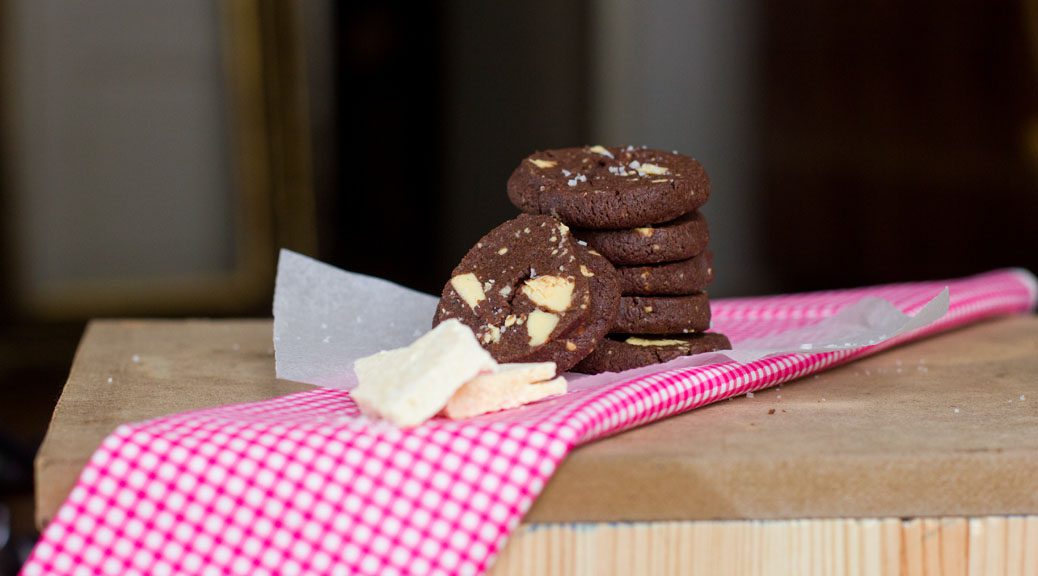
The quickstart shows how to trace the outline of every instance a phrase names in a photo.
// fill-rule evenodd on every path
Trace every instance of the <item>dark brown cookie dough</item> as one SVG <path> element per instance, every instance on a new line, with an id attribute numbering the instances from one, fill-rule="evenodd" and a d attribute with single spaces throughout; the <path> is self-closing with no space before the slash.
<path id="1" fill-rule="evenodd" d="M 616 270 L 609 261 L 595 251 L 589 250 L 578 245 L 579 257 L 586 263 L 586 269 L 581 269 L 583 274 L 588 275 L 591 296 L 588 316 L 583 324 L 575 328 L 565 336 L 565 340 L 572 343 L 572 347 L 582 352 L 581 358 L 590 352 L 605 336 L 614 325 L 619 308 L 620 295 L 619 282 Z M 573 364 L 559 368 L 559 372 L 569 369 Z"/>
<path id="2" fill-rule="evenodd" d="M 698 212 L 692 212 L 669 222 L 653 226 L 646 226 L 623 230 L 574 230 L 574 235 L 579 239 L 598 251 L 615 265 L 620 266 L 653 264 L 687 259 L 704 252 L 709 242 L 709 230 L 705 218 Z"/>
<path id="3" fill-rule="evenodd" d="M 653 364 L 666 362 L 678 357 L 714 351 L 730 349 L 731 345 L 727 337 L 717 333 L 700 333 L 691 335 L 642 337 L 623 335 L 610 335 L 599 344 L 594 351 L 573 368 L 573 371 L 588 374 L 596 374 L 602 372 L 619 372 Z"/>
<path id="4" fill-rule="evenodd" d="M 690 259 L 655 265 L 624 267 L 617 268 L 621 293 L 625 295 L 689 295 L 703 290 L 713 281 L 712 252 L 708 250 Z"/>
<path id="5" fill-rule="evenodd" d="M 623 148 L 594 146 L 551 150 L 535 153 L 522 161 L 508 180 L 507 189 L 511 202 L 525 213 L 553 214 L 571 226 L 596 229 L 617 229 L 644 226 L 668 221 L 696 209 L 708 200 L 710 189 L 709 178 L 699 162 L 689 156 L 643 148 Z"/>
<path id="6" fill-rule="evenodd" d="M 621 296 L 618 315 L 610 332 L 622 334 L 683 334 L 706 331 L 710 326 L 711 314 L 708 297 L 704 291 L 697 294 L 684 296 Z"/>
<path id="7" fill-rule="evenodd" d="M 555 361 L 561 371 L 569 368 L 590 352 L 595 343 L 587 338 L 572 340 L 568 335 L 587 332 L 592 292 L 590 281 L 594 274 L 586 262 L 587 250 L 575 242 L 564 224 L 549 216 L 524 214 L 495 228 L 481 239 L 463 258 L 444 287 L 434 320 L 435 325 L 449 318 L 457 318 L 472 329 L 480 343 L 500 362 Z"/>

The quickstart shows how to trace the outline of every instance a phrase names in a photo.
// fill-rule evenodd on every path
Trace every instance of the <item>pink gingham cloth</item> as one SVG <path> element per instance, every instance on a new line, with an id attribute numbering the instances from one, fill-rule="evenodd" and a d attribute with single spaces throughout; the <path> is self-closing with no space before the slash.
<path id="1" fill-rule="evenodd" d="M 486 570 L 565 455 L 575 446 L 705 404 L 786 382 L 903 342 L 993 316 L 1023 312 L 1035 306 L 1034 278 L 1021 271 L 1006 270 L 945 282 L 924 282 L 795 295 L 714 301 L 714 328 L 738 341 L 816 323 L 866 296 L 884 297 L 905 313 L 914 313 L 947 285 L 950 289 L 950 312 L 934 324 L 879 345 L 857 350 L 775 356 L 744 364 L 732 362 L 670 371 L 578 391 L 527 407 L 458 422 L 437 419 L 409 431 L 360 418 L 348 392 L 318 389 L 267 401 L 190 412 L 121 427 L 104 440 L 31 555 L 23 574 L 217 574 L 477 574 Z"/>

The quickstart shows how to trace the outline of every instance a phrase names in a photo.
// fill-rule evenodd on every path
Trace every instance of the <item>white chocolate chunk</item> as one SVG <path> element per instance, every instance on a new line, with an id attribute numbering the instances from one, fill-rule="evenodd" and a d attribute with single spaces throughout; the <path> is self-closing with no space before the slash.
<path id="1" fill-rule="evenodd" d="M 501 331 L 496 325 L 488 324 L 484 333 L 481 340 L 484 344 L 492 343 L 490 342 L 496 343 L 500 341 L 501 335 Z"/>
<path id="2" fill-rule="evenodd" d="M 544 344 L 559 322 L 559 317 L 555 314 L 539 310 L 535 310 L 529 314 L 527 321 L 527 330 L 529 337 L 529 346 L 538 346 Z"/>
<path id="3" fill-rule="evenodd" d="M 647 339 L 633 336 L 625 339 L 625 343 L 640 346 L 664 346 L 687 345 L 688 343 L 682 340 L 668 339 Z"/>
<path id="4" fill-rule="evenodd" d="M 454 393 L 466 382 L 485 372 L 496 372 L 498 366 L 488 352 L 481 347 L 471 329 L 455 319 L 448 319 L 405 348 L 381 352 L 355 361 L 354 368 L 360 385 L 351 392 L 353 398 L 364 415 L 382 418 L 402 427 L 416 426 L 441 411 Z"/>
<path id="5" fill-rule="evenodd" d="M 555 374 L 556 368 L 554 361 L 544 363 L 527 363 L 501 364 L 497 373 L 478 376 L 463 385 L 449 400 L 444 411 L 448 418 L 459 419 L 499 410 L 517 407 L 549 396 L 566 393 L 566 381 L 562 376 L 549 381 Z"/>
<path id="6" fill-rule="evenodd" d="M 649 237 L 653 236 L 654 232 L 654 228 L 650 227 L 642 227 L 633 229 L 639 234 L 644 237 Z"/>
<path id="7" fill-rule="evenodd" d="M 614 156 L 609 150 L 604 147 L 600 145 L 595 145 L 590 148 L 589 151 L 601 155 L 606 156 L 610 158 L 614 158 Z"/>
<path id="8" fill-rule="evenodd" d="M 647 174 L 658 175 L 664 175 L 669 173 L 669 169 L 655 164 L 649 163 L 644 163 L 636 168 L 639 172 L 643 172 Z"/>
<path id="9" fill-rule="evenodd" d="M 485 300 L 485 294 L 481 285 L 478 279 L 474 273 L 466 273 L 451 278 L 450 283 L 455 291 L 466 303 L 470 308 L 475 309 L 478 303 Z"/>
<path id="10" fill-rule="evenodd" d="M 557 162 L 548 160 L 533 159 L 528 160 L 539 168 L 544 169 L 553 167 L 557 165 Z"/>
<path id="11" fill-rule="evenodd" d="M 568 310 L 571 306 L 575 285 L 573 279 L 550 275 L 545 275 L 526 280 L 520 291 L 539 307 L 552 311 L 561 312 Z"/>
<path id="12" fill-rule="evenodd" d="M 583 276 L 588 277 L 593 277 L 594 273 L 589 270 L 586 266 L 586 265 L 581 264 L 580 267 L 580 271 Z"/>

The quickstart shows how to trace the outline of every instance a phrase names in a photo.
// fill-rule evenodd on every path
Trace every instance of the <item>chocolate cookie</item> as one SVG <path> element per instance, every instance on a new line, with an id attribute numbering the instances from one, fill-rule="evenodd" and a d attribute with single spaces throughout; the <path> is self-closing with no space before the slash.
<path id="1" fill-rule="evenodd" d="M 597 339 L 589 336 L 606 330 L 594 328 L 588 321 L 591 310 L 592 289 L 590 281 L 597 274 L 590 269 L 587 250 L 575 242 L 564 224 L 549 216 L 524 214 L 495 228 L 480 240 L 463 258 L 444 287 L 434 319 L 435 325 L 449 318 L 457 318 L 472 329 L 480 342 L 498 362 L 556 361 L 559 371 L 568 369 L 591 351 Z"/>
<path id="2" fill-rule="evenodd" d="M 621 293 L 625 295 L 687 295 L 702 291 L 713 280 L 712 253 L 708 250 L 690 259 L 655 265 L 617 268 Z"/>
<path id="3" fill-rule="evenodd" d="M 588 316 L 584 324 L 565 336 L 571 342 L 576 349 L 589 353 L 606 335 L 614 324 L 618 313 L 621 294 L 616 270 L 608 260 L 596 252 L 576 245 L 579 253 L 578 257 L 586 263 L 586 269 L 581 269 L 583 274 L 588 275 L 591 295 Z M 571 368 L 571 365 L 558 368 L 559 372 Z"/>
<path id="4" fill-rule="evenodd" d="M 646 337 L 619 335 L 610 335 L 599 344 L 594 351 L 574 367 L 573 371 L 588 374 L 596 374 L 602 372 L 617 372 L 668 361 L 678 357 L 714 351 L 730 349 L 731 345 L 727 337 L 717 333 L 701 333 L 692 335 L 653 337 Z"/>
<path id="5" fill-rule="evenodd" d="M 699 212 L 692 212 L 672 221 L 654 226 L 645 226 L 624 230 L 575 230 L 574 235 L 602 254 L 615 265 L 629 265 L 652 264 L 687 259 L 702 253 L 707 247 L 709 240 L 709 232 L 706 220 Z"/>
<path id="6" fill-rule="evenodd" d="M 624 334 L 684 334 L 704 331 L 710 328 L 711 313 L 707 293 L 701 292 L 693 295 L 683 296 L 621 296 L 618 315 L 610 332 Z"/>
<path id="7" fill-rule="evenodd" d="M 638 227 L 668 221 L 696 209 L 707 201 L 710 191 L 709 178 L 699 162 L 688 156 L 643 148 L 609 148 L 594 146 L 579 148 L 569 148 L 537 152 L 523 160 L 510 177 L 507 184 L 508 195 L 513 204 L 526 213 L 550 214 L 573 226 L 597 229 L 614 229 Z"/>

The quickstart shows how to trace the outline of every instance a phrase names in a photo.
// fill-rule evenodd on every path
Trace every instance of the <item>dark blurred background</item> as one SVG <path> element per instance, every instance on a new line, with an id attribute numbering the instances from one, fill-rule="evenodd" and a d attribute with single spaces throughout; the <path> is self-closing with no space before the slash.
<path id="1" fill-rule="evenodd" d="M 342 266 L 436 293 L 461 254 L 483 233 L 515 213 L 504 195 L 506 178 L 522 158 L 536 149 L 587 144 L 646 145 L 695 155 L 713 176 L 713 195 L 707 208 L 717 273 L 713 298 L 959 276 L 1012 265 L 1038 270 L 1038 0 L 949 2 L 677 0 L 478 3 L 224 1 L 101 0 L 92 2 L 0 0 L 0 501 L 0 575 L 10 571 L 33 540 L 31 463 L 66 375 L 86 319 L 103 316 L 269 316 L 277 248 L 286 246 Z"/>

